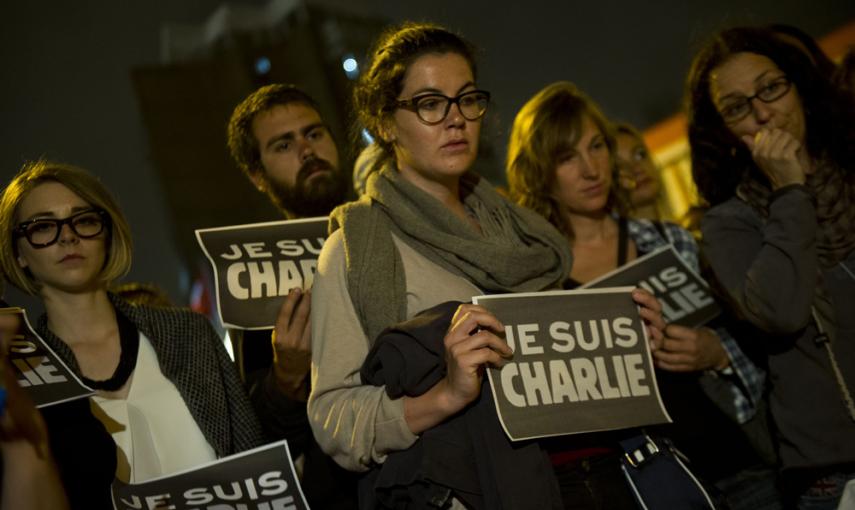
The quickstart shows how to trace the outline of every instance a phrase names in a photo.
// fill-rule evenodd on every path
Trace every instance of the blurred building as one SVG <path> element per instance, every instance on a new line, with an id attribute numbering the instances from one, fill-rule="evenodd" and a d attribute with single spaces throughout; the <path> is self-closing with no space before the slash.
<path id="1" fill-rule="evenodd" d="M 256 191 L 231 161 L 226 144 L 226 127 L 233 108 L 254 89 L 269 83 L 292 83 L 309 92 L 320 104 L 322 112 L 342 150 L 349 146 L 349 101 L 353 79 L 358 76 L 360 59 L 385 25 L 383 20 L 362 18 L 335 13 L 299 0 L 271 0 L 264 6 L 238 6 L 223 4 L 203 22 L 192 26 L 165 25 L 161 32 L 161 65 L 133 69 L 133 83 L 147 132 L 150 157 L 162 183 L 172 222 L 169 228 L 188 267 L 197 267 L 202 254 L 192 232 L 198 228 L 272 220 L 282 218 L 265 197 Z"/>

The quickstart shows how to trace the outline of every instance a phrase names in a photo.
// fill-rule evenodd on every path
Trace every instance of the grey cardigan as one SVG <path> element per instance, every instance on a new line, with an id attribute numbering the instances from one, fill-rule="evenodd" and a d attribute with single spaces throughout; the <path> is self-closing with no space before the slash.
<path id="1" fill-rule="evenodd" d="M 838 266 L 820 271 L 816 250 L 817 219 L 811 197 L 802 185 L 782 188 L 772 196 L 768 217 L 764 217 L 742 200 L 734 198 L 711 209 L 702 222 L 703 248 L 715 274 L 737 313 L 762 331 L 754 341 L 764 342 L 770 377 L 770 407 L 778 432 L 781 458 L 784 468 L 812 468 L 855 462 L 855 423 L 848 415 L 825 348 L 814 341 L 818 332 L 810 312 L 817 289 L 821 287 L 832 301 L 833 317 L 825 326 L 832 329 L 832 347 L 851 393 L 855 382 L 855 278 L 848 271 L 855 271 L 855 254 L 851 254 Z"/>
<path id="2" fill-rule="evenodd" d="M 110 298 L 115 308 L 127 317 L 150 341 L 156 353 L 162 372 L 177 388 L 205 437 L 218 456 L 222 457 L 259 446 L 264 442 L 260 426 L 234 365 L 227 354 L 221 340 L 205 317 L 185 309 L 132 306 L 111 293 Z M 70 348 L 47 328 L 47 317 L 43 315 L 36 326 L 37 332 L 77 374 L 81 371 Z"/>

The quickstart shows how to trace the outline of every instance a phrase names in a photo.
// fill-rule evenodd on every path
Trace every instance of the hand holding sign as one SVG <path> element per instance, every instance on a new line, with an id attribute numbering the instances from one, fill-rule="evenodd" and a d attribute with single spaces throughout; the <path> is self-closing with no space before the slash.
<path id="1" fill-rule="evenodd" d="M 427 392 L 417 397 L 405 397 L 404 402 L 406 422 L 412 432 L 419 434 L 437 425 L 460 411 L 480 395 L 485 365 L 500 369 L 514 353 L 505 341 L 499 338 L 495 333 L 504 331 L 504 327 L 494 315 L 481 306 L 468 304 L 458 306 L 452 319 L 451 324 L 443 339 L 445 349 L 446 375 Z"/>
<path id="2" fill-rule="evenodd" d="M 711 369 L 720 370 L 729 365 L 730 361 L 718 335 L 712 330 L 708 328 L 690 328 L 683 326 L 672 324 L 665 329 L 665 337 L 663 346 L 661 350 L 653 352 L 654 362 L 658 368 L 676 372 L 685 372 L 707 370 Z"/>
<path id="3" fill-rule="evenodd" d="M 327 217 L 302 219 L 203 229 L 196 230 L 197 239 L 214 270 L 218 310 L 224 326 L 251 330 L 275 328 L 290 293 L 295 288 L 307 289 L 311 287 L 317 265 L 317 259 L 327 236 Z M 299 296 L 290 298 L 299 301 Z"/>
<path id="4" fill-rule="evenodd" d="M 642 288 L 635 288 L 632 293 L 633 300 L 640 306 L 639 315 L 644 321 L 648 332 L 649 338 L 650 350 L 655 353 L 661 348 L 664 338 L 664 332 L 666 328 L 666 323 L 662 315 L 662 308 L 661 304 L 654 295 Z"/>
<path id="5" fill-rule="evenodd" d="M 304 292 L 298 287 L 290 291 L 283 304 L 277 317 L 272 337 L 274 352 L 274 371 L 279 389 L 288 397 L 294 400 L 305 401 L 308 396 L 308 376 L 311 360 L 311 351 L 310 347 L 311 333 L 310 311 L 311 307 L 311 290 Z"/>
<path id="6" fill-rule="evenodd" d="M 504 327 L 495 316 L 481 306 L 465 304 L 459 307 L 452 320 L 452 324 L 444 339 L 446 351 L 447 374 L 446 376 L 448 392 L 451 401 L 461 409 L 474 400 L 481 392 L 481 385 L 484 374 L 484 365 L 500 369 L 514 353 L 505 341 L 494 334 L 504 332 Z"/>
<path id="7" fill-rule="evenodd" d="M 648 293 L 629 287 L 604 289 L 478 296 L 473 299 L 505 324 L 505 339 L 514 352 L 513 359 L 503 362 L 501 368 L 490 368 L 488 374 L 500 421 L 509 438 L 516 440 L 633 427 L 670 421 L 658 393 L 649 344 L 660 344 L 665 321 L 661 318 L 660 303 Z M 649 340 L 653 333 L 659 337 L 657 343 Z"/>
<path id="8" fill-rule="evenodd" d="M 35 405 L 39 408 L 91 395 L 93 391 L 84 386 L 78 378 L 31 328 L 23 310 L 19 308 L 0 309 L 4 327 L 15 328 L 14 333 L 4 341 L 9 342 L 8 351 L 4 350 L 4 355 L 8 354 L 17 380 L 17 385 L 25 389 Z"/>

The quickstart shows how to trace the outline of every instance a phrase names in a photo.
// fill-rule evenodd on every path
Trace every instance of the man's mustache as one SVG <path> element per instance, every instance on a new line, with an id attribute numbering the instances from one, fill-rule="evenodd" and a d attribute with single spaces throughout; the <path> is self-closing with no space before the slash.
<path id="1" fill-rule="evenodd" d="M 302 182 L 309 178 L 314 172 L 327 170 L 334 173 L 335 169 L 327 160 L 317 157 L 311 157 L 302 163 L 298 171 L 297 178 L 297 182 Z"/>

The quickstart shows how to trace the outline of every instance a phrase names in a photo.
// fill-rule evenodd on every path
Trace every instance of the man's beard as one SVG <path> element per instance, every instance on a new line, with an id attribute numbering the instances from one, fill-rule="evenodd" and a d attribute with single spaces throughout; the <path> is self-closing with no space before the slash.
<path id="1" fill-rule="evenodd" d="M 294 187 L 270 181 L 269 186 L 269 194 L 278 207 L 286 211 L 290 216 L 299 217 L 326 216 L 337 206 L 344 202 L 347 192 L 347 181 L 342 173 L 327 161 L 320 158 L 312 158 L 305 161 L 298 171 L 296 182 Z"/>

